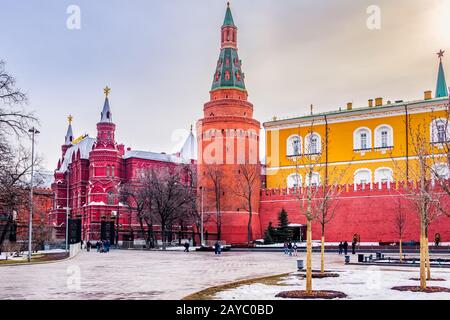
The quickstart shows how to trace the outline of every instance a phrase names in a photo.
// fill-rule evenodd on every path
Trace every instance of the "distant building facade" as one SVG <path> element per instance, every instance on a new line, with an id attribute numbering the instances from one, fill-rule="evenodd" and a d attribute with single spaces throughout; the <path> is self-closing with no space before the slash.
<path id="1" fill-rule="evenodd" d="M 74 223 L 74 228 L 80 228 L 77 224 L 81 225 L 81 239 L 94 241 L 102 239 L 107 239 L 114 243 L 116 239 L 132 241 L 134 236 L 141 233 L 137 231 L 139 226 L 134 210 L 119 201 L 119 185 L 138 180 L 142 170 L 165 168 L 172 168 L 182 165 L 193 165 L 195 161 L 195 140 L 191 131 L 181 151 L 175 155 L 125 149 L 124 145 L 116 142 L 115 131 L 116 125 L 113 121 L 108 95 L 109 91 L 108 86 L 105 90 L 105 100 L 100 120 L 97 124 L 97 138 L 83 136 L 74 140 L 71 117 L 69 117 L 69 124 L 64 143 L 61 147 L 61 156 L 54 174 L 54 181 L 51 187 L 53 191 L 53 203 L 48 222 L 56 229 L 56 237 L 60 239 L 65 238 L 66 228 L 66 214 Z"/>

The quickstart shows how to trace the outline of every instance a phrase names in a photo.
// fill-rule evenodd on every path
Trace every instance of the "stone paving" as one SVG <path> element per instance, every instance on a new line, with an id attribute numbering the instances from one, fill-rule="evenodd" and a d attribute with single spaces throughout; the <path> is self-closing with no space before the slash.
<path id="1" fill-rule="evenodd" d="M 67 261 L 40 265 L 8 266 L 0 266 L 0 299 L 162 299 L 180 299 L 190 294 L 209 287 L 234 281 L 256 277 L 296 271 L 296 258 L 286 256 L 281 253 L 241 253 L 225 252 L 220 256 L 216 256 L 212 253 L 155 252 L 114 250 L 107 254 L 102 254 L 95 252 L 83 252 L 73 259 Z"/>
<path id="2" fill-rule="evenodd" d="M 84 300 L 97 299 L 180 299 L 188 295 L 209 287 L 245 279 L 272 275 L 296 271 L 296 259 L 304 259 L 304 252 L 297 257 L 288 257 L 281 252 L 225 252 L 218 256 L 213 253 L 207 253 L 172 251 L 163 252 L 153 251 L 114 250 L 107 254 L 102 254 L 95 252 L 82 252 L 76 257 L 67 261 L 36 265 L 0 266 L 0 299 L 78 299 Z M 326 253 L 326 270 L 354 271 L 365 274 L 374 267 L 344 265 L 344 257 L 333 253 Z M 396 268 L 397 271 L 418 276 L 418 268 Z M 313 256 L 313 269 L 318 269 L 320 265 L 320 254 L 316 253 Z M 380 271 L 395 271 L 388 267 L 380 267 Z M 356 260 L 357 256 L 352 256 L 352 261 Z M 448 274 L 449 270 L 439 270 Z"/>

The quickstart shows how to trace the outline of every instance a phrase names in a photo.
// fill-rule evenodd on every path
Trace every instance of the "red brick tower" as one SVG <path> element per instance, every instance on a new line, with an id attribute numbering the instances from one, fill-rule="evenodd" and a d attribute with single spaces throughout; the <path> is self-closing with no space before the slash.
<path id="1" fill-rule="evenodd" d="M 260 123 L 253 118 L 253 105 L 247 100 L 248 95 L 244 82 L 244 75 L 241 69 L 241 61 L 238 56 L 237 41 L 237 28 L 234 23 L 231 11 L 228 3 L 224 23 L 221 29 L 221 49 L 210 93 L 210 101 L 204 105 L 204 118 L 198 121 L 197 125 L 198 149 L 198 186 L 202 187 L 204 195 L 204 208 L 206 225 L 205 229 L 210 235 L 220 233 L 220 238 L 228 243 L 244 243 L 248 241 L 249 207 L 243 196 L 246 179 L 242 177 L 242 170 L 255 171 L 257 176 L 251 186 L 252 194 L 251 239 L 261 238 L 261 229 L 259 219 L 259 203 L 260 181 L 259 156 L 259 143 Z M 220 188 L 216 182 L 218 176 L 220 181 Z M 216 239 L 211 236 L 209 240 Z M 200 188 L 199 195 L 203 192 Z"/>

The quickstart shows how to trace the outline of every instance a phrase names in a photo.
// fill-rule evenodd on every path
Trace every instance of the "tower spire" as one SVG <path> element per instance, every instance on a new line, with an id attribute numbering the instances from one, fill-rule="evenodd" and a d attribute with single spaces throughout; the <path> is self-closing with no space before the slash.
<path id="1" fill-rule="evenodd" d="M 105 100 L 102 112 L 101 113 L 101 118 L 100 122 L 105 123 L 112 123 L 112 113 L 110 108 L 108 96 L 111 90 L 107 85 L 104 89 L 105 99 Z"/>
<path id="2" fill-rule="evenodd" d="M 71 145 L 73 140 L 73 131 L 72 126 L 73 116 L 71 115 L 69 115 L 67 119 L 68 119 L 68 127 L 67 132 L 65 138 L 65 145 Z"/>
<path id="3" fill-rule="evenodd" d="M 214 77 L 212 86 L 212 90 L 223 89 L 238 89 L 244 91 L 246 90 L 244 80 L 244 75 L 241 69 L 241 62 L 238 56 L 237 47 L 237 28 L 234 22 L 230 7 L 228 2 L 224 22 L 221 28 L 221 50 Z"/>
<path id="4" fill-rule="evenodd" d="M 439 60 L 439 66 L 437 82 L 436 91 L 436 98 L 447 97 L 448 95 L 448 88 L 446 83 L 445 74 L 442 61 L 445 51 L 441 50 L 437 53 Z"/>
<path id="5" fill-rule="evenodd" d="M 230 7 L 230 2 L 227 2 L 227 8 L 225 17 L 224 22 L 222 27 L 229 26 L 235 27 L 235 26 L 232 14 Z"/>

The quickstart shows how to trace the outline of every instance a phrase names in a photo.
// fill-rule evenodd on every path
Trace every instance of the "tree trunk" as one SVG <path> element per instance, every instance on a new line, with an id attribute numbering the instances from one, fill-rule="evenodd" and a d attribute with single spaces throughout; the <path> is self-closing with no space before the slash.
<path id="1" fill-rule="evenodd" d="M 322 232 L 321 243 L 321 273 L 323 274 L 325 272 L 324 269 L 324 262 L 325 246 L 325 237 L 323 233 Z"/>
<path id="2" fill-rule="evenodd" d="M 424 235 L 425 233 L 425 228 L 423 220 L 421 223 L 420 245 L 420 286 L 422 290 L 425 290 L 427 286 L 426 281 L 426 270 L 425 265 L 426 261 L 425 246 L 425 239 Z"/>
<path id="3" fill-rule="evenodd" d="M 162 249 L 165 250 L 166 250 L 166 228 L 164 224 L 162 223 L 161 227 L 162 237 Z"/>
<path id="4" fill-rule="evenodd" d="M 248 244 L 250 245 L 252 238 L 251 240 L 252 236 L 252 213 L 250 209 L 249 213 L 248 226 Z"/>
<path id="5" fill-rule="evenodd" d="M 399 248 L 400 262 L 403 262 L 403 258 L 402 245 L 402 240 L 400 237 Z"/>
<path id="6" fill-rule="evenodd" d="M 307 221 L 307 245 L 306 266 L 306 293 L 308 294 L 312 294 L 312 238 L 311 221 L 309 218 Z"/>

